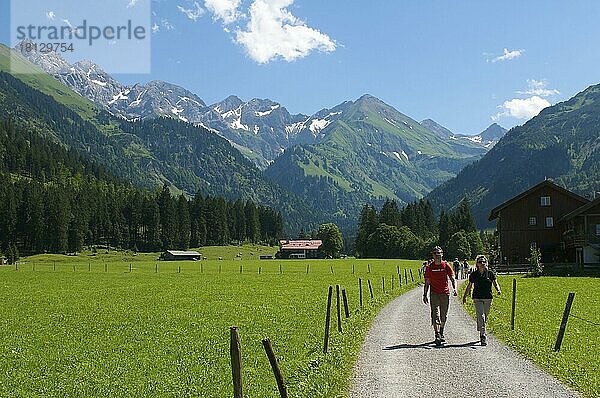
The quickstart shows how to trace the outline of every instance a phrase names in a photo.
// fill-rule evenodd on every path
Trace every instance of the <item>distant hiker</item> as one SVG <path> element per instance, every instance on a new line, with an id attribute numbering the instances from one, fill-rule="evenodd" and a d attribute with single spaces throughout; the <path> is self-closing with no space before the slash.
<path id="1" fill-rule="evenodd" d="M 476 270 L 471 273 L 469 277 L 469 281 L 463 296 L 463 305 L 466 301 L 466 297 L 470 294 L 472 286 L 474 285 L 472 297 L 476 312 L 477 322 L 477 329 L 480 334 L 480 342 L 482 346 L 487 345 L 486 328 L 486 323 L 490 310 L 493 297 L 491 288 L 492 284 L 500 296 L 501 291 L 497 281 L 496 276 L 487 266 L 487 258 L 483 255 L 478 255 L 476 261 Z"/>
<path id="2" fill-rule="evenodd" d="M 461 267 L 462 275 L 462 277 L 463 279 L 468 278 L 470 271 L 470 266 L 467 261 L 467 259 L 464 259 Z"/>
<path id="3" fill-rule="evenodd" d="M 456 278 L 460 279 L 460 273 L 459 275 L 460 267 L 460 262 L 458 258 L 455 258 L 453 262 L 454 274 L 456 277 Z"/>
<path id="4" fill-rule="evenodd" d="M 438 346 L 445 342 L 444 329 L 447 318 L 450 292 L 448 282 L 448 277 L 451 282 L 454 296 L 457 295 L 453 269 L 447 262 L 442 260 L 443 250 L 438 245 L 431 250 L 434 258 L 427 266 L 425 272 L 425 281 L 423 299 L 424 304 L 430 304 L 431 310 L 431 320 L 435 335 L 435 344 Z M 431 290 L 429 301 L 427 296 L 430 286 Z"/>

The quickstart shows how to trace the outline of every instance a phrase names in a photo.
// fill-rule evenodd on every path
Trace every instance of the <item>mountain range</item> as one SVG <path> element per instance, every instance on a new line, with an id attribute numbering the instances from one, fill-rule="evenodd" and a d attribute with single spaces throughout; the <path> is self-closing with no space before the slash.
<path id="1" fill-rule="evenodd" d="M 433 121 L 419 123 L 369 94 L 310 115 L 291 115 L 282 105 L 267 99 L 255 99 L 245 102 L 234 95 L 209 106 L 197 95 L 179 86 L 160 81 L 125 86 L 88 60 L 70 64 L 57 54 L 16 53 L 3 46 L 4 58 L 16 58 L 24 71 L 37 72 L 16 75 L 27 84 L 49 95 L 75 113 L 88 128 L 86 136 L 68 137 L 56 131 L 54 136 L 66 145 L 88 154 L 120 175 L 142 186 L 152 187 L 167 182 L 177 189 L 192 194 L 199 190 L 206 193 L 245 198 L 276 207 L 297 220 L 292 222 L 296 231 L 299 226 L 310 228 L 317 222 L 334 221 L 349 229 L 355 225 L 359 210 L 364 203 L 379 204 L 389 197 L 403 204 L 421 198 L 441 183 L 453 177 L 467 165 L 481 158 L 495 142 L 494 134 L 503 134 L 500 126 L 490 126 L 491 134 L 468 137 L 451 133 L 446 136 L 434 130 L 444 128 Z"/>
<path id="2" fill-rule="evenodd" d="M 162 81 L 152 81 L 145 84 L 123 85 L 91 61 L 82 61 L 70 64 L 57 53 L 40 53 L 23 51 L 27 46 L 18 45 L 15 49 L 21 51 L 21 55 L 73 90 L 114 115 L 129 120 L 144 119 L 159 116 L 171 117 L 213 130 L 218 134 L 229 140 L 235 147 L 263 170 L 289 147 L 301 144 L 311 144 L 317 142 L 323 135 L 322 131 L 335 120 L 339 113 L 324 109 L 311 116 L 300 114 L 290 114 L 284 106 L 268 99 L 255 99 L 245 102 L 233 94 L 222 101 L 209 105 L 196 95 L 182 87 Z M 472 147 L 471 153 L 476 156 L 481 155 L 494 143 L 490 141 L 477 141 L 478 137 L 471 140 L 461 138 L 457 150 L 465 150 L 460 147 Z M 448 140 L 460 137 L 451 134 Z M 343 103 L 334 108 L 343 107 Z"/>

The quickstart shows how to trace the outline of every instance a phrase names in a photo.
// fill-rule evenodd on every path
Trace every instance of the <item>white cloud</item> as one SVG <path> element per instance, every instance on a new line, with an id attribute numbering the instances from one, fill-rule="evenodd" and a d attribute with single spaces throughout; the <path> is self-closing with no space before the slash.
<path id="1" fill-rule="evenodd" d="M 518 94 L 529 95 L 534 96 L 547 97 L 560 94 L 560 90 L 552 89 L 547 88 L 548 84 L 547 80 L 540 80 L 540 81 L 533 79 L 527 79 L 528 89 L 524 91 L 517 91 Z"/>
<path id="2" fill-rule="evenodd" d="M 213 14 L 213 19 L 217 20 L 220 19 L 227 25 L 232 23 L 239 19 L 241 15 L 238 10 L 241 0 L 205 0 L 204 4 L 207 9 Z"/>
<path id="3" fill-rule="evenodd" d="M 178 9 L 187 16 L 190 20 L 197 21 L 205 12 L 205 11 L 196 0 L 195 2 L 194 0 L 193 7 L 189 9 L 187 9 L 181 6 L 177 6 Z"/>
<path id="4" fill-rule="evenodd" d="M 328 36 L 308 26 L 304 22 L 293 15 L 286 8 L 290 6 L 294 0 L 255 0 L 250 7 L 250 19 L 245 30 L 237 29 L 236 34 L 236 41 L 245 47 L 249 56 L 258 63 L 266 63 L 279 57 L 289 62 L 305 57 L 315 50 L 326 52 L 333 52 L 336 48 L 336 43 Z"/>
<path id="5" fill-rule="evenodd" d="M 490 62 L 494 63 L 500 61 L 506 61 L 514 59 L 520 57 L 525 51 L 524 49 L 516 50 L 509 51 L 507 48 L 504 48 L 503 53 L 503 55 L 490 59 L 488 59 L 488 62 Z"/>
<path id="6" fill-rule="evenodd" d="M 160 26 L 158 24 L 154 23 L 152 27 L 152 29 L 151 27 L 153 33 L 158 33 L 160 30 Z"/>
<path id="7" fill-rule="evenodd" d="M 129 0 L 129 4 L 128 2 L 127 8 L 131 8 L 135 6 L 140 0 Z"/>
<path id="8" fill-rule="evenodd" d="M 56 15 L 54 11 L 49 11 L 46 13 L 46 17 L 50 20 L 55 20 L 56 16 Z"/>
<path id="9" fill-rule="evenodd" d="M 547 100 L 538 96 L 534 96 L 524 99 L 514 99 L 506 101 L 498 107 L 502 111 L 491 117 L 493 121 L 497 121 L 504 117 L 511 117 L 519 119 L 530 119 L 533 117 L 538 115 L 541 110 L 551 105 Z"/>

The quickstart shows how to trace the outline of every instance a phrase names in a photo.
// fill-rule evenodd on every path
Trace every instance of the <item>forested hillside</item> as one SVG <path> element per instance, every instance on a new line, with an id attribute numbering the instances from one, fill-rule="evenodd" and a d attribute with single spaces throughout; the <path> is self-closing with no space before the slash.
<path id="1" fill-rule="evenodd" d="M 512 129 L 480 160 L 462 170 L 456 177 L 446 182 L 431 192 L 428 197 L 436 209 L 450 209 L 461 201 L 463 197 L 468 197 L 473 205 L 473 213 L 478 226 L 483 227 L 490 224 L 487 220 L 490 210 L 547 178 L 552 179 L 561 186 L 585 196 L 600 191 L 600 84 L 588 88 L 569 100 L 547 108 L 538 115 L 523 125 Z"/>
<path id="2" fill-rule="evenodd" d="M 11 121 L 3 120 L 0 124 L 0 232 L 0 251 L 9 257 L 17 253 L 39 253 L 44 252 L 61 253 L 81 251 L 84 245 L 108 245 L 114 247 L 148 251 L 167 249 L 229 244 L 234 241 L 273 242 L 282 235 L 282 216 L 268 208 L 239 200 L 233 202 L 220 198 L 198 195 L 190 200 L 183 195 L 173 196 L 167 185 L 155 192 L 138 189 L 112 175 L 104 168 L 91 163 L 73 150 L 69 150 L 40 136 L 35 128 L 18 125 Z"/>

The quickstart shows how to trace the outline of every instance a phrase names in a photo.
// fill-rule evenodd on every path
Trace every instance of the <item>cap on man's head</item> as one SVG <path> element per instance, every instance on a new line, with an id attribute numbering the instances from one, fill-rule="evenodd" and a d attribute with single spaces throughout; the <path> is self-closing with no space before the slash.
<path id="1" fill-rule="evenodd" d="M 436 246 L 432 249 L 432 253 L 443 253 L 443 251 L 441 247 L 440 246 Z"/>

